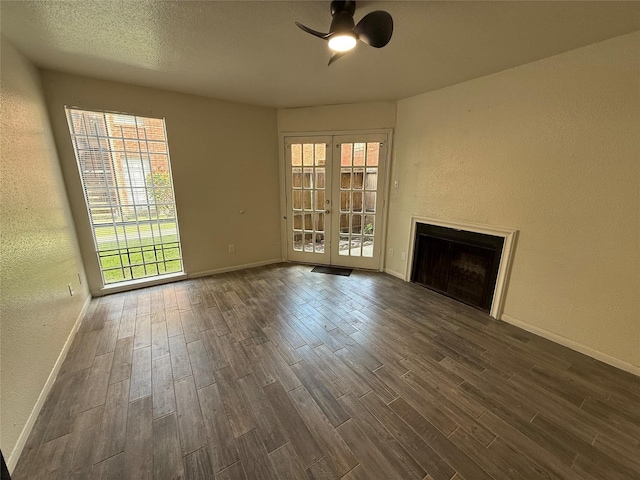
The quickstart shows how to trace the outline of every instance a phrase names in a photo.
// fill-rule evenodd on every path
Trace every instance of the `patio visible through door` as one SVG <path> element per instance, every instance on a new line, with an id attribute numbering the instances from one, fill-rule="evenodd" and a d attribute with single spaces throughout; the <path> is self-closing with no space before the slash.
<path id="1" fill-rule="evenodd" d="M 383 217 L 382 216 L 387 138 L 387 134 L 360 134 L 354 135 L 301 137 L 293 136 L 285 137 L 287 259 L 307 263 L 373 269 L 380 269 L 380 261 Z"/>

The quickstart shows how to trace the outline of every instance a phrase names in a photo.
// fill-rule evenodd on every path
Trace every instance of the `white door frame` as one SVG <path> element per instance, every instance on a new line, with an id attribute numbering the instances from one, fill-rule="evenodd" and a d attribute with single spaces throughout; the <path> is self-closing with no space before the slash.
<path id="1" fill-rule="evenodd" d="M 383 271 L 386 254 L 386 246 L 388 210 L 388 201 L 391 181 L 392 161 L 392 149 L 393 129 L 375 129 L 370 130 L 328 131 L 296 132 L 280 132 L 279 137 L 280 173 L 281 251 L 283 260 L 289 262 L 289 237 L 287 229 L 287 193 L 286 174 L 287 170 L 286 159 L 286 138 L 304 137 L 331 137 L 353 135 L 384 134 L 387 140 L 386 155 L 384 159 L 385 165 L 385 178 L 379 192 L 383 195 L 382 210 L 380 216 L 381 224 L 380 251 L 377 271 Z"/>

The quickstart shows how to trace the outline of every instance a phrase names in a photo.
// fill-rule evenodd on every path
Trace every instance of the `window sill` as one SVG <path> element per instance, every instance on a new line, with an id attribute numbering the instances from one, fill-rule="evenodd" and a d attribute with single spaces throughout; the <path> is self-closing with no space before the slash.
<path id="1" fill-rule="evenodd" d="M 100 290 L 100 294 L 104 295 L 108 294 L 121 292 L 163 284 L 186 279 L 188 275 L 184 272 L 180 272 L 178 273 L 174 273 L 157 276 L 138 279 L 115 283 L 103 286 Z"/>

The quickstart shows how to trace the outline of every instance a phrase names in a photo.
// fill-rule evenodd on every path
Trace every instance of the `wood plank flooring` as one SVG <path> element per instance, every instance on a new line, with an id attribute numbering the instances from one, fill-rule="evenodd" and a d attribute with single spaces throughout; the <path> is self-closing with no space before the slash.
<path id="1" fill-rule="evenodd" d="M 14 471 L 13 479 L 186 479 L 429 480 L 640 479 L 640 379 L 509 325 L 425 289 L 379 273 L 355 272 L 349 277 L 311 273 L 308 266 L 276 264 L 94 299 Z"/>

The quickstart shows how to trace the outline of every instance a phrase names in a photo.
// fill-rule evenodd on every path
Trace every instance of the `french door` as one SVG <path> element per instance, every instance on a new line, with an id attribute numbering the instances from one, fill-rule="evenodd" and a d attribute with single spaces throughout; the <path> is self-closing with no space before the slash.
<path id="1" fill-rule="evenodd" d="M 286 204 L 287 260 L 307 263 L 373 269 L 380 269 L 385 177 L 385 167 L 387 155 L 387 134 L 360 134 L 335 136 L 285 137 L 285 154 L 286 170 L 285 174 Z"/>

